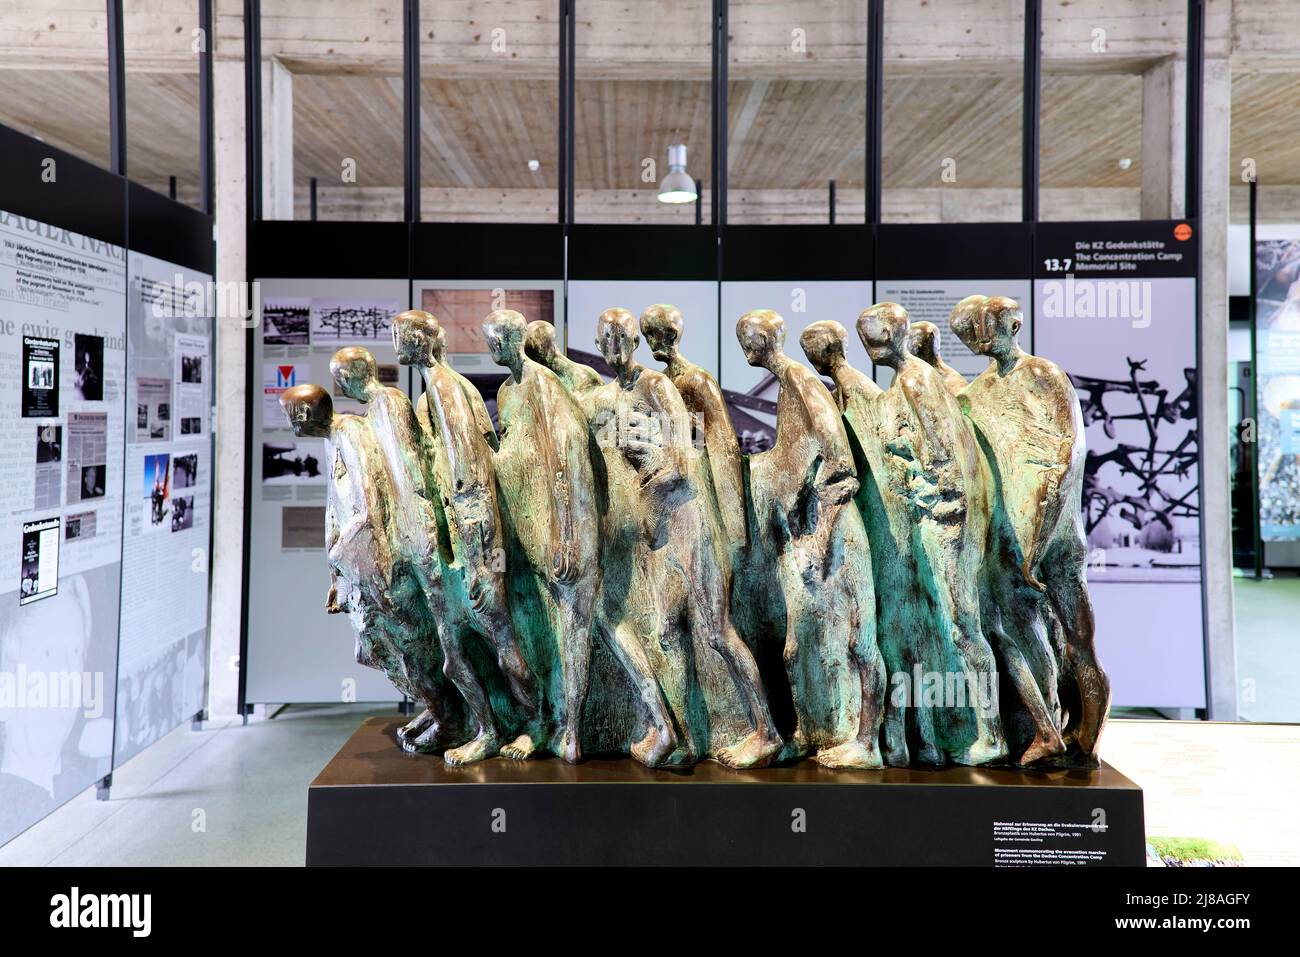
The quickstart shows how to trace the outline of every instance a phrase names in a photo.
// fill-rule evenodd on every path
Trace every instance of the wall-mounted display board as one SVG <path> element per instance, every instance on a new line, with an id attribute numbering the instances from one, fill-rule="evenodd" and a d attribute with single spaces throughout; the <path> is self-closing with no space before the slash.
<path id="1" fill-rule="evenodd" d="M 745 453 L 757 453 L 770 448 L 774 439 L 777 386 L 774 375 L 748 364 L 736 338 L 736 323 L 743 314 L 756 309 L 771 309 L 782 315 L 786 325 L 786 353 L 800 363 L 809 364 L 800 345 L 800 335 L 812 323 L 823 320 L 839 321 L 848 334 L 844 349 L 850 365 L 870 374 L 872 366 L 855 328 L 858 314 L 873 303 L 873 242 L 870 227 L 845 225 L 841 226 L 727 226 L 723 232 L 723 263 L 720 293 L 720 382 L 736 432 Z"/>
<path id="2" fill-rule="evenodd" d="M 939 328 L 940 354 L 952 367 L 970 379 L 984 370 L 988 361 L 972 354 L 950 333 L 949 320 L 953 306 L 968 295 L 1004 295 L 1017 300 L 1026 314 L 1020 341 L 1031 351 L 1034 340 L 1033 313 L 1031 306 L 1031 229 L 1022 223 L 995 223 L 991 224 L 881 225 L 878 232 L 876 300 L 897 302 L 907 308 L 911 321 L 929 321 Z M 886 388 L 893 378 L 889 369 L 876 370 L 877 383 Z"/>
<path id="3" fill-rule="evenodd" d="M 410 378 L 397 363 L 391 336 L 391 317 L 408 307 L 408 283 L 402 279 L 259 278 L 260 304 L 251 350 L 256 387 L 251 391 L 247 552 L 248 574 L 246 647 L 243 655 L 244 703 L 356 701 L 397 701 L 400 697 L 381 672 L 356 664 L 354 635 L 346 616 L 326 614 L 329 578 L 324 549 L 328 457 L 325 440 L 294 437 L 279 405 L 279 395 L 291 385 L 315 383 L 330 391 L 336 412 L 364 412 L 366 407 L 337 393 L 328 367 L 333 354 L 343 346 L 362 345 L 375 356 L 382 382 L 407 390 Z"/>
<path id="4" fill-rule="evenodd" d="M 139 487 L 123 475 L 124 410 L 126 353 L 125 314 L 126 254 L 122 245 L 0 208 L 0 499 L 5 504 L 0 518 L 0 844 L 110 772 L 112 767 L 124 492 Z M 122 182 L 101 173 L 97 193 L 116 211 L 119 236 L 124 220 Z M 72 158 L 59 158 L 59 165 L 73 176 Z"/>
<path id="5" fill-rule="evenodd" d="M 1258 481 L 1261 537 L 1267 567 L 1300 567 L 1300 229 L 1295 226 L 1259 226 L 1255 237 L 1257 353 L 1256 398 L 1258 413 Z"/>
<path id="6" fill-rule="evenodd" d="M 122 603 L 122 617 L 115 745 L 115 767 L 204 709 L 208 654 L 208 597 L 213 451 L 212 441 L 213 323 L 208 292 L 211 275 L 132 250 L 127 262 L 127 403 Z"/>
<path id="7" fill-rule="evenodd" d="M 674 304 L 682 313 L 684 322 L 683 353 L 693 362 L 719 375 L 717 234 L 712 226 L 633 225 L 576 225 L 571 228 L 568 251 L 567 352 L 571 358 L 597 369 L 608 379 L 610 373 L 595 344 L 597 320 L 602 311 L 612 307 L 624 307 L 639 317 L 646 307 L 659 303 Z M 652 369 L 661 369 L 643 339 L 636 353 L 638 360 Z"/>
<path id="8" fill-rule="evenodd" d="M 1090 550 L 1088 576 L 1096 613 L 1098 651 L 1112 679 L 1114 704 L 1174 708 L 1205 708 L 1205 667 L 1200 534 L 1197 270 L 1197 237 L 1194 222 L 1039 223 L 1035 242 L 1034 352 L 1058 363 L 1069 374 L 1080 399 L 1087 437 L 1083 512 Z"/>

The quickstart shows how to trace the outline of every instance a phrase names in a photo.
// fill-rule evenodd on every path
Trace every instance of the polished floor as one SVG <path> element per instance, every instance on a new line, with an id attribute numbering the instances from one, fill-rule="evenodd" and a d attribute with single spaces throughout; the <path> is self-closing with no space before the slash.
<path id="1" fill-rule="evenodd" d="M 85 793 L 0 849 L 0 865 L 128 865 L 301 865 L 304 859 L 307 786 L 367 715 L 394 713 L 360 706 L 287 708 L 274 718 L 209 724 L 201 732 L 181 727 L 117 771 L 110 801 L 96 802 L 93 790 Z M 1300 865 L 1300 826 L 1291 807 L 1300 787 L 1300 727 L 1115 719 L 1103 739 L 1103 757 L 1144 788 L 1148 835 L 1208 838 L 1238 846 L 1249 864 Z"/>

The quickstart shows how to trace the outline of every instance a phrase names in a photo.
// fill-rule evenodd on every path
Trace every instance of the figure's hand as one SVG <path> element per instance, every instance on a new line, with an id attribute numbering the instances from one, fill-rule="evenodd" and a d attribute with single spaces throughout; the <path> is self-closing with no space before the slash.
<path id="1" fill-rule="evenodd" d="M 566 542 L 557 549 L 552 561 L 552 576 L 557 583 L 564 584 L 570 584 L 577 580 L 582 570 L 578 560 L 577 551 L 571 544 Z"/>

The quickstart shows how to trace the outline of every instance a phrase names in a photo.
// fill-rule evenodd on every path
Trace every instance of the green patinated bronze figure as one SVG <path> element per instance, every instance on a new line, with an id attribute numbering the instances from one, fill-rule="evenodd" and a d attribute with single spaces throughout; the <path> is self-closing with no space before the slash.
<path id="1" fill-rule="evenodd" d="M 954 332 L 973 353 L 990 357 L 990 366 L 961 393 L 960 405 L 980 435 L 994 493 L 995 535 L 988 552 L 1003 559 L 989 606 L 1004 611 L 1012 647 L 1024 647 L 1024 662 L 1009 669 L 1036 731 L 1019 760 L 1026 765 L 1044 759 L 1095 767 L 1097 746 L 1110 702 L 1109 682 L 1095 654 L 1094 618 L 1086 580 L 1087 547 L 1081 508 L 1084 455 L 1084 427 L 1078 398 L 1068 377 L 1054 362 L 1023 352 L 1016 339 L 1024 320 L 1017 303 L 1009 298 L 979 296 L 959 302 L 950 321 Z M 1061 645 L 1054 660 L 1044 630 L 1063 630 Z M 1056 681 L 1063 685 L 1068 720 L 1061 722 Z"/>
<path id="2" fill-rule="evenodd" d="M 442 754 L 448 763 L 622 752 L 649 766 L 685 766 L 707 757 L 739 769 L 810 757 L 833 769 L 961 763 L 1094 767 L 1110 689 L 1095 653 L 1081 517 L 1083 430 L 1077 397 L 1061 369 L 1018 348 L 1019 306 L 1003 297 L 972 296 L 957 305 L 949 322 L 958 339 L 992 364 L 970 384 L 941 359 L 938 329 L 888 302 L 863 311 L 856 326 L 872 362 L 895 373 L 888 390 L 846 361 L 844 326 L 826 319 L 807 326 L 799 340 L 810 363 L 835 389 L 784 353 L 785 321 L 767 309 L 744 314 L 735 330 L 746 361 L 771 373 L 779 386 L 774 447 L 746 459 L 716 378 L 681 354 L 684 320 L 674 306 L 606 310 L 597 321 L 596 345 L 614 379 L 561 354 L 552 324 L 497 309 L 482 324 L 489 355 L 507 374 L 497 394 L 498 431 L 476 386 L 450 366 L 442 324 L 427 311 L 404 311 L 391 323 L 398 361 L 420 371 L 419 401 L 379 382 L 374 358 L 364 348 L 341 348 L 330 364 L 336 390 L 366 407 L 363 415 L 335 413 L 327 392 L 312 384 L 286 390 L 280 401 L 295 434 L 326 439 L 329 463 L 325 532 L 330 584 L 326 610 L 350 615 L 360 663 L 380 670 L 422 709 L 397 735 L 405 750 Z M 646 369 L 633 357 L 642 334 L 665 372 Z"/>
<path id="3" fill-rule="evenodd" d="M 759 536 L 777 571 L 786 617 L 784 653 L 797 721 L 787 754 L 792 757 L 811 755 L 827 767 L 881 767 L 879 740 L 886 677 L 876 635 L 875 594 L 866 531 L 852 500 L 859 485 L 849 443 L 837 406 L 820 379 L 784 354 L 784 319 L 768 309 L 742 315 L 735 332 L 748 363 L 770 371 L 780 384 L 774 447 L 750 459 L 751 490 Z"/>

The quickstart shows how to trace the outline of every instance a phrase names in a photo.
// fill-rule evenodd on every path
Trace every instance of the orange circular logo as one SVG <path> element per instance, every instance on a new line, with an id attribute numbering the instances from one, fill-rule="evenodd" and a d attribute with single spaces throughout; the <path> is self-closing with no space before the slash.
<path id="1" fill-rule="evenodd" d="M 1179 223 L 1174 230 L 1174 237 L 1180 241 L 1187 241 L 1192 235 L 1192 229 L 1188 223 Z"/>

